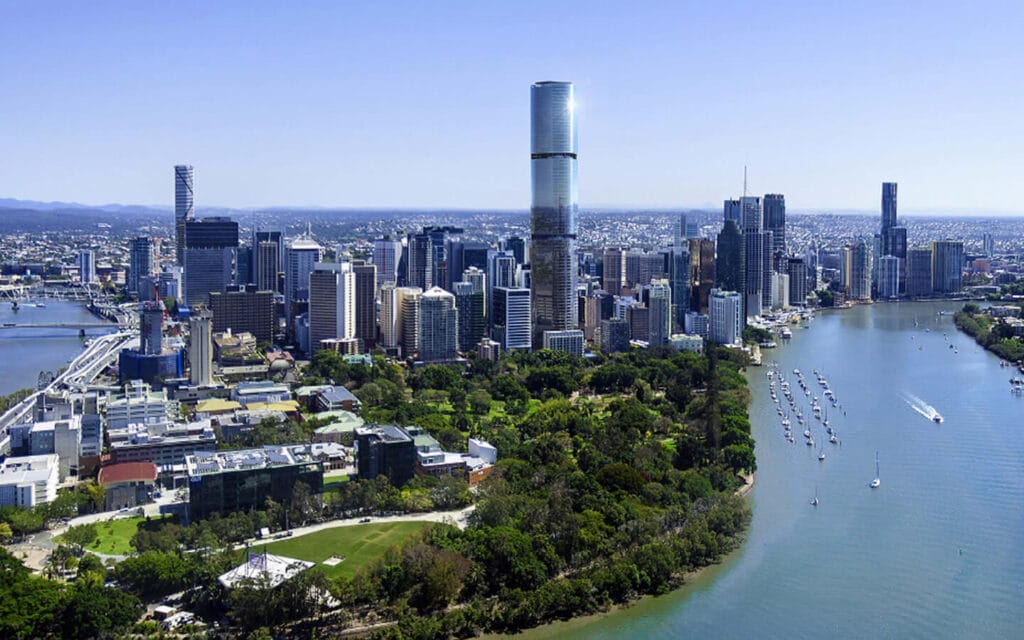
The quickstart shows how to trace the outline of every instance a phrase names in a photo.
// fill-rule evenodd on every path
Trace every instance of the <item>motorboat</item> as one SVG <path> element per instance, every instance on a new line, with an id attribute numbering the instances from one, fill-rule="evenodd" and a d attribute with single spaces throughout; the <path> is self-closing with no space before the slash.
<path id="1" fill-rule="evenodd" d="M 932 420 L 936 423 L 941 423 L 943 422 L 943 418 L 940 414 L 936 413 L 932 418 Z"/>
<path id="2" fill-rule="evenodd" d="M 880 478 L 879 467 L 878 454 L 876 450 L 876 476 L 871 482 L 869 486 L 873 489 L 879 487 L 881 483 Z"/>

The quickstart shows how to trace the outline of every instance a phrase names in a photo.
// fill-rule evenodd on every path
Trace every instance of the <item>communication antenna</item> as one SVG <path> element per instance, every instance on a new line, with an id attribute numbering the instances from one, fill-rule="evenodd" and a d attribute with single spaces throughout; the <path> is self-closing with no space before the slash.
<path id="1" fill-rule="evenodd" d="M 747 197 L 747 167 L 748 166 L 744 165 L 744 170 L 743 193 L 743 197 Z"/>

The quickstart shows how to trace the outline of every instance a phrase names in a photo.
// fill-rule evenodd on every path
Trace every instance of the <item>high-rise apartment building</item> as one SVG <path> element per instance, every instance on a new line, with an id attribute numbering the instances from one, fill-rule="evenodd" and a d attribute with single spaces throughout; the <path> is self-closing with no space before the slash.
<path id="1" fill-rule="evenodd" d="M 396 331 L 398 343 L 401 348 L 403 357 L 411 357 L 419 351 L 419 336 L 420 325 L 419 321 L 420 311 L 420 301 L 423 291 L 417 287 L 400 287 L 395 289 L 397 317 L 396 322 Z"/>
<path id="2" fill-rule="evenodd" d="M 380 291 L 379 332 L 379 343 L 386 348 L 393 348 L 398 346 L 397 325 L 399 318 L 399 309 L 396 298 L 396 285 L 392 282 L 386 281 L 381 284 Z"/>
<path id="3" fill-rule="evenodd" d="M 450 361 L 457 357 L 458 329 L 458 312 L 455 306 L 455 296 L 442 288 L 436 286 L 423 293 L 420 302 L 420 314 L 419 318 L 420 334 L 419 359 L 425 362 L 439 362 Z"/>
<path id="4" fill-rule="evenodd" d="M 356 277 L 351 263 L 317 263 L 309 277 L 309 316 L 310 350 L 313 354 L 320 349 L 324 340 L 350 339 L 355 337 L 356 321 Z"/>
<path id="5" fill-rule="evenodd" d="M 153 274 L 155 262 L 153 245 L 150 238 L 143 236 L 132 238 L 130 250 L 130 257 L 127 288 L 130 293 L 139 294 L 145 278 L 149 278 Z"/>
<path id="6" fill-rule="evenodd" d="M 194 386 L 208 386 L 213 383 L 212 374 L 212 316 L 207 310 L 200 310 L 190 316 L 189 325 L 190 329 L 189 342 L 190 384 Z"/>
<path id="7" fill-rule="evenodd" d="M 672 294 L 672 304 L 674 311 L 674 327 L 681 328 L 684 324 L 685 314 L 691 310 L 691 295 L 692 267 L 689 249 L 686 242 L 671 248 L 668 255 L 668 279 Z"/>
<path id="8" fill-rule="evenodd" d="M 186 223 L 185 267 L 184 271 L 186 303 L 191 306 L 208 304 L 210 292 L 222 292 L 235 281 L 235 256 L 239 240 L 237 222 L 225 217 L 210 217 L 192 221 Z"/>
<path id="9" fill-rule="evenodd" d="M 928 247 L 918 247 L 908 249 L 906 294 L 911 297 L 923 297 L 931 295 L 932 291 L 932 250 Z"/>
<path id="10" fill-rule="evenodd" d="M 603 285 L 604 289 L 613 295 L 620 295 L 622 289 L 625 285 L 626 265 L 626 256 L 628 252 L 627 248 L 618 247 L 610 247 L 605 249 L 603 257 Z"/>
<path id="11" fill-rule="evenodd" d="M 862 240 L 843 247 L 843 281 L 850 299 L 862 301 L 871 300 L 872 249 L 868 243 Z"/>
<path id="12" fill-rule="evenodd" d="M 901 277 L 902 267 L 900 259 L 891 255 L 886 255 L 879 258 L 878 271 L 879 295 L 881 299 L 895 299 L 899 297 L 901 289 Z"/>
<path id="13" fill-rule="evenodd" d="M 738 344 L 742 342 L 742 331 L 744 326 L 742 297 L 739 293 L 715 289 L 711 292 L 709 308 L 709 339 L 718 344 Z"/>
<path id="14" fill-rule="evenodd" d="M 434 267 L 433 262 L 434 255 L 432 244 L 431 234 L 427 232 L 408 234 L 407 243 L 408 256 L 406 281 L 409 286 L 418 287 L 425 291 L 433 286 Z"/>
<path id="15" fill-rule="evenodd" d="M 175 214 L 176 246 L 176 261 L 178 265 L 184 266 L 184 259 L 186 244 L 186 223 L 193 220 L 195 216 L 194 207 L 194 171 L 192 165 L 176 165 L 174 169 L 175 177 Z"/>
<path id="16" fill-rule="evenodd" d="M 745 317 L 753 317 L 761 314 L 762 298 L 765 276 L 764 272 L 766 239 L 763 232 L 761 199 L 757 197 L 750 197 L 744 196 L 740 201 L 744 242 L 745 290 Z"/>
<path id="17" fill-rule="evenodd" d="M 352 264 L 352 269 L 355 275 L 355 337 L 362 341 L 365 351 L 369 352 L 376 344 L 377 338 L 377 316 L 376 293 L 377 272 L 376 265 L 360 260 L 354 260 Z"/>
<path id="18" fill-rule="evenodd" d="M 79 272 L 79 281 L 86 284 L 96 282 L 95 256 L 94 252 L 90 250 L 83 250 L 78 253 L 77 260 L 77 265 Z"/>
<path id="19" fill-rule="evenodd" d="M 765 194 L 764 199 L 764 230 L 772 233 L 772 242 L 771 255 L 786 254 L 786 213 L 785 200 L 783 194 Z"/>
<path id="20" fill-rule="evenodd" d="M 962 275 L 964 262 L 963 241 L 945 240 L 931 242 L 932 258 L 932 289 L 934 293 L 941 294 L 959 293 L 962 288 Z"/>
<path id="21" fill-rule="evenodd" d="M 656 278 L 651 281 L 646 295 L 649 311 L 648 340 L 649 346 L 659 346 L 667 343 L 672 332 L 671 299 L 671 288 L 667 278 Z"/>
<path id="22" fill-rule="evenodd" d="M 806 300 L 808 293 L 808 288 L 807 267 L 804 258 L 799 256 L 796 256 L 787 258 L 787 273 L 789 277 L 789 304 L 803 306 L 806 304 Z"/>
<path id="23" fill-rule="evenodd" d="M 577 324 L 576 261 L 575 251 L 578 208 L 577 128 L 573 85 L 569 82 L 538 82 L 531 86 L 531 165 L 532 187 L 531 220 L 531 303 L 533 343 L 541 347 L 543 331 L 575 329 Z"/>

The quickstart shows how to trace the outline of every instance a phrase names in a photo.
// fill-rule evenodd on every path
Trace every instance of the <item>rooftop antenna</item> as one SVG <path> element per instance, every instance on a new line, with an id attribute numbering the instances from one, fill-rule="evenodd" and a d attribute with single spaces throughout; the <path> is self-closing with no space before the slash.
<path id="1" fill-rule="evenodd" d="M 747 197 L 747 167 L 745 164 L 744 169 L 743 194 L 743 197 Z"/>

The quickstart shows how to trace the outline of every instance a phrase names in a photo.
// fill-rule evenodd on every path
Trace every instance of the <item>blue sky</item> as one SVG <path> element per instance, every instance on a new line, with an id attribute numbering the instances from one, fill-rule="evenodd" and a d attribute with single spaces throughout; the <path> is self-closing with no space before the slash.
<path id="1" fill-rule="evenodd" d="M 529 207 L 529 84 L 546 78 L 576 82 L 580 128 L 580 197 L 582 206 L 713 207 L 742 190 L 742 168 L 749 165 L 751 193 L 782 192 L 793 209 L 840 208 L 878 210 L 882 180 L 899 181 L 901 210 L 969 213 L 1024 212 L 1024 47 L 1020 39 L 1024 3 L 902 2 L 629 3 L 477 2 L 304 2 L 300 8 L 265 2 L 0 2 L 0 197 L 104 203 L 172 204 L 174 163 L 196 166 L 196 205 L 511 208 Z"/>

